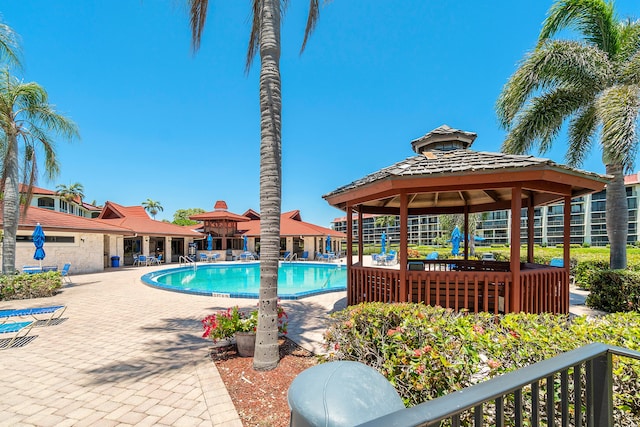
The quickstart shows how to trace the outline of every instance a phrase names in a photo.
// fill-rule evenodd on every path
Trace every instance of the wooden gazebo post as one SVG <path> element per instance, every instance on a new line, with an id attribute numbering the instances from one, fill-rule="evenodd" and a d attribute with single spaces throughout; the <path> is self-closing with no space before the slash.
<path id="1" fill-rule="evenodd" d="M 400 247 L 399 249 L 400 275 L 399 279 L 400 283 L 400 302 L 408 302 L 407 284 L 406 277 L 407 277 L 408 259 L 408 200 L 407 193 L 403 191 L 400 195 Z"/>
<path id="2" fill-rule="evenodd" d="M 511 217 L 512 217 L 510 234 L 511 233 L 510 267 L 512 278 L 512 291 L 510 294 L 510 312 L 517 312 L 521 311 L 520 269 L 520 215 L 522 203 L 521 195 L 522 191 L 521 185 L 512 188 L 511 209 Z"/>
<path id="3" fill-rule="evenodd" d="M 533 263 L 534 259 L 534 245 L 535 241 L 534 237 L 534 202 L 532 197 L 528 198 L 527 215 L 527 262 Z"/>

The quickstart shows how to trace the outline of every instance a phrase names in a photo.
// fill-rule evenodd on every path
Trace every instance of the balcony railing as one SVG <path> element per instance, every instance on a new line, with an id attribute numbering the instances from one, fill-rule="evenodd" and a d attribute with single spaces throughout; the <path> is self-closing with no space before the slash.
<path id="1" fill-rule="evenodd" d="M 452 426 L 460 426 L 462 420 L 473 426 L 494 425 L 498 427 L 509 425 L 518 427 L 547 425 L 570 426 L 613 426 L 613 396 L 612 355 L 640 360 L 640 352 L 599 343 L 594 343 L 500 376 L 410 408 L 397 411 L 364 423 L 361 427 L 441 426 L 441 422 L 448 420 Z"/>

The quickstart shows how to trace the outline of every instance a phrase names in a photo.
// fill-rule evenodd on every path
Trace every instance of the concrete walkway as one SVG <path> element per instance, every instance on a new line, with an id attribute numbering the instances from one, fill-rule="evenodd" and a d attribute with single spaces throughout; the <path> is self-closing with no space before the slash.
<path id="1" fill-rule="evenodd" d="M 158 290 L 141 284 L 139 279 L 142 274 L 159 267 L 116 268 L 103 273 L 72 276 L 73 284 L 63 288 L 63 292 L 51 298 L 1 302 L 0 309 L 17 308 L 63 304 L 68 307 L 58 324 L 33 329 L 30 335 L 36 337 L 22 347 L 0 351 L 0 426 L 113 426 L 117 425 L 190 426 L 241 426 L 240 420 L 215 366 L 207 355 L 210 342 L 201 338 L 202 330 L 200 319 L 214 311 L 238 304 L 242 307 L 255 307 L 256 300 L 205 297 Z M 341 292 L 301 300 L 283 302 L 290 317 L 290 336 L 310 349 L 320 350 L 321 335 L 329 311 L 336 307 L 344 307 L 345 293 Z"/>
<path id="2" fill-rule="evenodd" d="M 73 284 L 66 286 L 61 293 L 51 298 L 1 302 L 0 309 L 19 308 L 63 304 L 68 308 L 58 324 L 33 329 L 30 335 L 35 337 L 22 347 L 0 351 L 0 426 L 110 426 L 121 425 L 152 426 L 242 426 L 239 418 L 215 366 L 208 357 L 210 342 L 201 338 L 202 328 L 199 320 L 214 311 L 238 304 L 242 307 L 255 307 L 256 300 L 206 297 L 165 291 L 145 286 L 139 280 L 141 275 L 159 267 L 126 267 L 93 274 L 72 276 Z M 330 312 L 346 307 L 345 291 L 297 300 L 282 302 L 290 318 L 289 337 L 314 352 L 322 352 L 322 335 Z M 583 296 L 572 292 L 572 313 L 590 314 L 583 304 Z"/>

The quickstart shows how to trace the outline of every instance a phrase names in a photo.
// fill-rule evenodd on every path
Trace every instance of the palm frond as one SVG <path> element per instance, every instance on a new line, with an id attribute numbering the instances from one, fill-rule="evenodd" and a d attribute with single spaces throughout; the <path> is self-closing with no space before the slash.
<path id="1" fill-rule="evenodd" d="M 640 50 L 633 55 L 626 61 L 620 65 L 621 68 L 619 81 L 624 84 L 640 84 Z"/>
<path id="2" fill-rule="evenodd" d="M 320 12 L 319 7 L 319 0 L 310 0 L 308 16 L 306 25 L 305 29 L 303 42 L 300 50 L 300 54 L 302 54 L 306 46 L 308 39 L 314 30 L 318 21 Z"/>
<path id="3" fill-rule="evenodd" d="M 605 87 L 614 74 L 614 69 L 606 54 L 596 48 L 578 42 L 550 40 L 538 49 L 528 53 L 516 71 L 504 86 L 496 104 L 496 110 L 500 123 L 505 129 L 509 129 L 517 114 L 523 107 L 529 98 L 536 95 L 541 91 L 549 90 L 558 87 L 578 87 L 585 92 L 595 93 Z"/>
<path id="4" fill-rule="evenodd" d="M 619 50 L 616 59 L 617 62 L 624 62 L 633 56 L 638 54 L 640 51 L 640 20 L 631 21 L 630 18 L 619 23 L 618 27 L 619 39 Z"/>
<path id="5" fill-rule="evenodd" d="M 519 154 L 530 152 L 534 145 L 538 145 L 538 151 L 543 154 L 549 149 L 553 140 L 559 132 L 564 121 L 580 108 L 584 100 L 584 95 L 579 92 L 570 90 L 566 88 L 559 88 L 531 99 L 529 103 L 519 111 L 514 120 L 515 125 L 510 129 L 501 148 L 504 153 Z"/>
<path id="6" fill-rule="evenodd" d="M 20 49 L 19 46 L 19 37 L 10 27 L 5 24 L 0 23 L 0 58 L 4 59 L 9 65 L 21 67 L 21 62 L 19 56 Z"/>
<path id="7" fill-rule="evenodd" d="M 538 41 L 539 46 L 563 29 L 575 29 L 583 35 L 585 40 L 612 56 L 616 54 L 619 48 L 618 44 L 619 40 L 617 21 L 615 16 L 613 3 L 602 0 L 558 0 L 552 5 L 544 22 Z"/>
<path id="8" fill-rule="evenodd" d="M 202 36 L 207 15 L 208 4 L 208 0 L 188 0 L 189 7 L 190 23 L 192 38 L 192 50 L 194 53 L 199 50 Z"/>
<path id="9" fill-rule="evenodd" d="M 249 42 L 245 64 L 245 73 L 248 73 L 255 57 L 259 49 L 259 40 L 261 24 L 261 6 L 262 0 L 253 0 L 252 5 L 251 20 L 252 24 L 250 32 Z"/>
<path id="10" fill-rule="evenodd" d="M 591 102 L 579 109 L 570 121 L 568 132 L 569 140 L 569 144 L 565 158 L 568 165 L 574 167 L 581 165 L 587 157 L 593 145 L 595 136 L 597 132 L 598 121 L 597 110 L 593 102 Z"/>
<path id="11" fill-rule="evenodd" d="M 627 172 L 633 168 L 638 146 L 637 123 L 640 106 L 640 85 L 617 85 L 605 90 L 597 100 L 598 113 L 602 124 L 601 139 L 605 164 L 622 164 Z"/>

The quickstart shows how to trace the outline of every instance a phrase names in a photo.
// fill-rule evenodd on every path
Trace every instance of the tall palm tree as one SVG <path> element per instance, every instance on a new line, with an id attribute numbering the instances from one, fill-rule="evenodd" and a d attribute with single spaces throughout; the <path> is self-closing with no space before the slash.
<path id="1" fill-rule="evenodd" d="M 13 77 L 6 68 L 0 72 L 0 142 L 2 166 L 2 178 L 4 225 L 4 232 L 2 262 L 2 272 L 8 274 L 15 270 L 16 237 L 20 212 L 19 177 L 20 173 L 19 158 L 21 152 L 23 157 L 23 179 L 28 188 L 24 206 L 25 212 L 29 204 L 33 188 L 37 175 L 37 153 L 42 150 L 44 156 L 45 172 L 49 179 L 53 179 L 59 172 L 53 137 L 57 135 L 70 140 L 78 136 L 78 130 L 74 122 L 58 113 L 49 102 L 47 93 L 38 83 L 24 83 Z"/>
<path id="2" fill-rule="evenodd" d="M 155 219 L 156 215 L 161 211 L 163 211 L 163 208 L 160 202 L 155 201 L 149 198 L 146 201 L 142 202 L 142 206 L 144 206 L 145 210 L 149 212 L 153 217 Z"/>
<path id="3" fill-rule="evenodd" d="M 56 194 L 62 197 L 66 202 L 71 202 L 79 198 L 81 204 L 84 197 L 84 188 L 82 184 L 76 182 L 68 186 L 64 184 L 57 185 L 56 190 Z"/>
<path id="4" fill-rule="evenodd" d="M 279 358 L 277 322 L 277 284 L 280 241 L 281 181 L 281 83 L 279 62 L 280 56 L 280 41 L 281 19 L 287 0 L 251 0 L 251 26 L 246 64 L 246 71 L 250 68 L 256 53 L 260 53 L 260 70 L 259 87 L 261 132 L 260 151 L 260 174 L 261 252 L 259 317 L 253 366 L 255 370 L 271 370 L 278 366 Z M 188 0 L 192 33 L 192 46 L 195 52 L 199 49 L 202 34 L 207 14 L 208 0 Z M 301 51 L 303 51 L 319 17 L 319 0 L 310 0 L 309 10 Z"/>
<path id="5" fill-rule="evenodd" d="M 613 2 L 602 0 L 559 0 L 552 5 L 539 36 L 537 47 L 525 56 L 517 71 L 508 80 L 497 101 L 497 111 L 501 124 L 508 132 L 502 147 L 503 151 L 510 153 L 525 153 L 536 145 L 542 153 L 547 151 L 564 123 L 568 123 L 567 164 L 579 167 L 596 141 L 601 145 L 602 159 L 607 171 L 614 179 L 607 185 L 606 198 L 607 232 L 610 244 L 610 268 L 626 268 L 626 243 L 628 231 L 628 212 L 624 182 L 624 173 L 632 169 L 638 146 L 636 129 L 640 104 L 640 21 L 620 20 L 615 15 Z M 560 40 L 551 38 L 564 29 L 574 29 L 581 36 L 581 40 Z"/>

